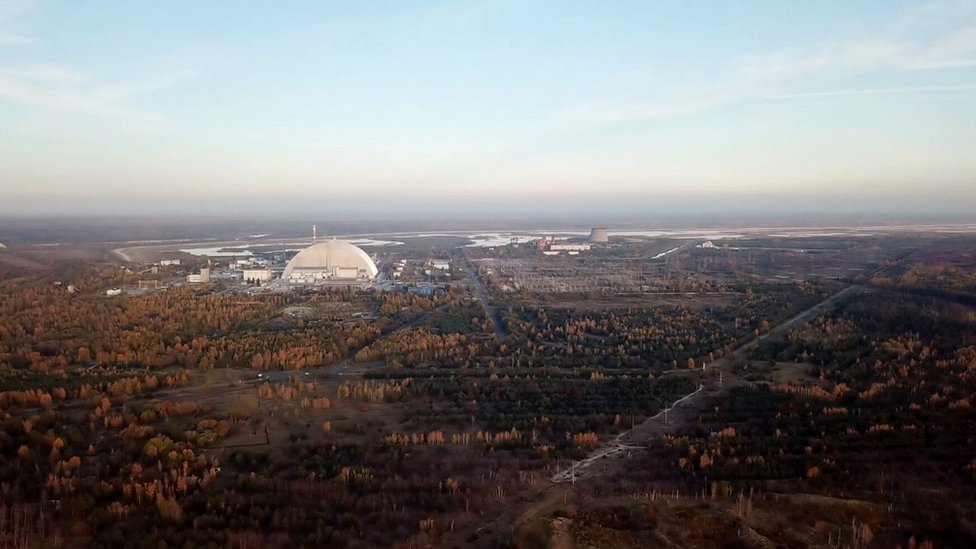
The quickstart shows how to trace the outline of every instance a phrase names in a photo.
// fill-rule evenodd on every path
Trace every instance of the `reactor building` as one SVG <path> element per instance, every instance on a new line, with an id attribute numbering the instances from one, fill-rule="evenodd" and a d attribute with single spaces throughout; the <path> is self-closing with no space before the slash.
<path id="1" fill-rule="evenodd" d="M 609 243 L 609 236 L 607 228 L 591 228 L 590 242 L 597 243 Z"/>
<path id="2" fill-rule="evenodd" d="M 360 248 L 348 242 L 333 240 L 314 244 L 302 250 L 289 261 L 282 274 L 282 279 L 288 282 L 302 284 L 312 284 L 324 282 L 362 282 L 374 279 L 378 273 L 377 267 L 369 255 Z"/>

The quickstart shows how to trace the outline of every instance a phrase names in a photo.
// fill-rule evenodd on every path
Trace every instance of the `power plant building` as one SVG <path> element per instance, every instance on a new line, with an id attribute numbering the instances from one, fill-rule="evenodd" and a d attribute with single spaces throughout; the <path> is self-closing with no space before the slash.
<path id="1" fill-rule="evenodd" d="M 271 268 L 265 268 L 261 269 L 243 269 L 242 273 L 243 273 L 242 277 L 244 281 L 250 283 L 270 281 L 273 277 Z"/>
<path id="2" fill-rule="evenodd" d="M 377 276 L 378 270 L 374 262 L 367 253 L 360 248 L 348 242 L 333 240 L 315 244 L 301 251 L 291 259 L 285 268 L 282 277 L 285 281 L 302 284 L 335 281 L 369 281 Z"/>
<path id="3" fill-rule="evenodd" d="M 547 251 L 577 253 L 584 251 L 589 251 L 591 248 L 590 244 L 586 243 L 577 244 L 575 243 L 565 243 L 561 244 L 551 244 L 546 247 Z"/>
<path id="4" fill-rule="evenodd" d="M 201 268 L 199 274 L 191 274 L 187 275 L 187 283 L 207 283 L 211 282 L 211 273 L 209 268 Z"/>
<path id="5" fill-rule="evenodd" d="M 609 236 L 607 228 L 592 228 L 591 230 L 590 241 L 594 243 L 609 243 Z"/>

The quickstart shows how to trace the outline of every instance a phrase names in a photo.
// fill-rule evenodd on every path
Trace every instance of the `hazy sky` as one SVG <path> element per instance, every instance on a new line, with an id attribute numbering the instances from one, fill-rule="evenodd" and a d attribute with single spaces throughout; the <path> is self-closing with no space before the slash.
<path id="1" fill-rule="evenodd" d="M 328 209 L 331 203 L 357 208 L 464 204 L 473 207 L 540 205 L 639 209 L 713 207 L 917 211 L 976 212 L 976 1 L 921 2 L 852 0 L 716 2 L 536 1 L 244 2 L 240 1 L 138 2 L 0 0 L 0 214 L 51 212 L 168 212 L 189 204 L 192 210 Z"/>

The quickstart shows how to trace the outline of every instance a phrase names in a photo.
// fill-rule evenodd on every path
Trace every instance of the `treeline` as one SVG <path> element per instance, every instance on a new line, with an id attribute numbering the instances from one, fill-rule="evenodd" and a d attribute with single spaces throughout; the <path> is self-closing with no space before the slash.
<path id="1" fill-rule="evenodd" d="M 684 378 L 618 377 L 592 380 L 578 377 L 547 377 L 526 375 L 517 377 L 498 377 L 456 376 L 413 380 L 410 390 L 434 399 L 439 405 L 433 409 L 415 409 L 410 415 L 417 424 L 448 426 L 458 429 L 467 429 L 473 422 L 482 429 L 495 432 L 514 428 L 523 432 L 535 433 L 537 439 L 560 446 L 566 443 L 566 433 L 603 433 L 619 431 L 629 427 L 631 422 L 656 413 L 667 403 L 695 390 L 694 383 Z"/>
<path id="2" fill-rule="evenodd" d="M 737 341 L 736 331 L 731 323 L 724 325 L 712 315 L 707 315 L 686 309 L 666 307 L 585 312 L 562 309 L 523 308 L 509 311 L 507 322 L 521 338 L 517 347 L 526 359 L 541 366 L 569 367 L 587 365 L 616 369 L 625 368 L 663 370 L 687 366 L 690 360 L 694 365 L 712 361 L 725 354 Z"/>
<path id="3" fill-rule="evenodd" d="M 394 292 L 352 293 L 347 291 L 312 294 L 261 294 L 245 297 L 220 294 L 184 287 L 132 297 L 72 294 L 48 281 L 12 280 L 0 282 L 0 364 L 41 372 L 54 371 L 73 365 L 99 365 L 160 368 L 171 366 L 207 369 L 241 365 L 263 370 L 290 370 L 335 363 L 378 337 L 392 323 L 408 321 L 443 305 L 455 305 L 448 311 L 455 311 L 462 295 L 458 293 L 429 297 Z M 377 321 L 286 321 L 283 326 L 278 311 L 284 306 L 302 303 L 314 307 L 350 300 L 387 315 Z M 93 272 L 75 282 L 97 287 L 114 280 L 115 270 Z"/>
<path id="4" fill-rule="evenodd" d="M 734 492 L 775 489 L 863 498 L 912 518 L 897 533 L 889 527 L 885 543 L 897 544 L 914 535 L 934 541 L 936 546 L 973 545 L 974 539 L 953 526 L 976 504 L 972 496 L 976 477 L 973 458 L 976 453 L 972 430 L 976 422 L 976 320 L 969 309 L 947 301 L 901 295 L 898 300 L 881 292 L 858 296 L 839 312 L 823 316 L 758 349 L 758 358 L 792 362 L 811 375 L 811 379 L 734 388 L 702 409 L 696 426 L 664 440 L 664 445 L 647 459 L 667 461 L 675 475 L 704 492 L 715 489 L 706 482 Z M 932 513 L 920 511 L 916 502 L 932 500 Z"/>

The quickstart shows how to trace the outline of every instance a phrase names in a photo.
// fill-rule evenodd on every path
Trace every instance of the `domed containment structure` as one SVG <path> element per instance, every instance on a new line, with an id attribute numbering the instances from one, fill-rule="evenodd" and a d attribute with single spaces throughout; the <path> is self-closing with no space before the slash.
<path id="1" fill-rule="evenodd" d="M 331 281 L 367 281 L 376 277 L 378 270 L 375 264 L 368 254 L 360 248 L 348 242 L 334 240 L 315 244 L 302 250 L 289 261 L 282 275 L 283 280 L 295 283 L 311 283 Z"/>
<path id="2" fill-rule="evenodd" d="M 609 237 L 607 228 L 592 228 L 591 230 L 590 241 L 596 243 L 605 243 L 609 242 Z"/>

